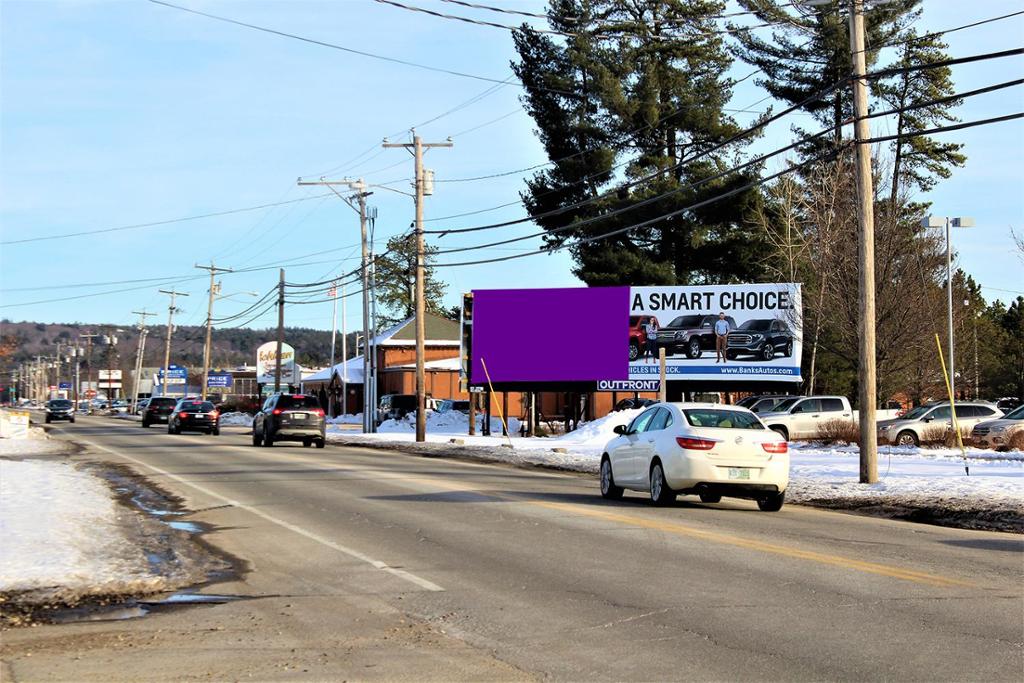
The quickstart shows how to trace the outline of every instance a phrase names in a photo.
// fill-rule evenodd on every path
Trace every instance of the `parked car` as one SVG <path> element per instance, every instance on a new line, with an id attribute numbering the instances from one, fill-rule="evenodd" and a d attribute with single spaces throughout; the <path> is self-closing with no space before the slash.
<path id="1" fill-rule="evenodd" d="M 770 411 L 760 413 L 759 417 L 769 429 L 774 430 L 787 440 L 815 438 L 819 436 L 822 425 L 833 420 L 855 420 L 856 416 L 847 399 L 841 396 L 813 396 L 809 397 L 797 397 L 785 400 L 773 407 Z"/>
<path id="2" fill-rule="evenodd" d="M 45 407 L 45 422 L 50 423 L 56 420 L 66 420 L 72 423 L 75 422 L 74 406 L 71 400 L 65 399 L 53 399 L 46 402 Z"/>
<path id="3" fill-rule="evenodd" d="M 793 353 L 793 335 L 784 321 L 775 319 L 755 319 L 745 321 L 735 331 L 728 334 L 726 356 L 731 360 L 745 355 L 752 356 L 764 361 L 769 361 L 774 359 L 777 353 L 781 352 L 785 357 L 791 357 Z"/>
<path id="4" fill-rule="evenodd" d="M 1024 434 L 1024 404 L 998 419 L 979 422 L 974 427 L 971 433 L 971 438 L 975 445 L 985 448 L 993 448 L 997 450 L 1009 450 L 1012 438 L 1017 434 Z"/>
<path id="5" fill-rule="evenodd" d="M 150 400 L 149 398 L 144 398 L 137 400 L 133 408 L 133 413 L 141 415 L 144 411 Z"/>
<path id="6" fill-rule="evenodd" d="M 643 408 L 657 403 L 657 400 L 642 398 L 628 398 L 617 401 L 612 410 L 614 412 Z"/>
<path id="7" fill-rule="evenodd" d="M 647 491 L 654 505 L 668 505 L 679 495 L 698 495 L 704 503 L 718 503 L 723 496 L 754 499 L 762 511 L 777 511 L 782 507 L 789 478 L 788 443 L 765 426 L 751 411 L 741 407 L 699 403 L 657 403 L 626 424 L 615 427 L 616 437 L 608 442 L 602 455 L 600 469 L 600 485 L 603 498 L 621 499 L 624 489 Z"/>
<path id="8" fill-rule="evenodd" d="M 902 416 L 894 419 L 878 421 L 878 442 L 904 446 L 919 446 L 922 441 L 942 439 L 952 428 L 952 415 L 949 402 L 927 404 L 913 409 Z M 974 426 L 980 422 L 1002 417 L 1003 413 L 992 404 L 980 402 L 956 403 L 956 417 L 962 433 L 970 434 Z"/>
<path id="9" fill-rule="evenodd" d="M 652 321 L 657 322 L 655 316 L 640 315 L 642 316 L 630 316 L 629 321 L 630 325 L 629 330 L 629 361 L 632 362 L 640 358 L 643 354 L 648 341 L 645 326 Z"/>
<path id="10" fill-rule="evenodd" d="M 401 419 L 410 413 L 415 413 L 417 409 L 417 402 L 415 394 L 388 394 L 380 397 L 376 418 L 378 426 L 388 419 Z"/>
<path id="11" fill-rule="evenodd" d="M 307 394 L 276 393 L 267 398 L 260 410 L 254 417 L 252 425 L 252 446 L 272 447 L 277 441 L 300 441 L 305 448 L 315 444 L 317 448 L 325 448 L 325 414 L 316 396 Z"/>
<path id="12" fill-rule="evenodd" d="M 666 349 L 666 355 L 670 356 L 678 352 L 685 353 L 687 357 L 692 359 L 699 358 L 705 350 L 714 350 L 716 336 L 714 330 L 714 324 L 719 318 L 715 315 L 702 315 L 698 314 L 678 316 L 667 325 L 660 328 L 657 334 L 657 347 Z M 728 315 L 725 319 L 728 323 L 730 331 L 735 330 L 737 326 L 734 319 Z"/>
<path id="13" fill-rule="evenodd" d="M 1005 413 L 1009 413 L 1024 404 L 1018 397 L 1004 397 L 996 401 L 996 407 Z"/>
<path id="14" fill-rule="evenodd" d="M 143 428 L 148 428 L 151 424 L 158 423 L 167 423 L 179 400 L 172 397 L 155 397 L 150 399 L 146 407 L 142 412 L 142 420 L 141 424 Z"/>
<path id="15" fill-rule="evenodd" d="M 467 414 L 469 413 L 470 403 L 468 400 L 459 400 L 445 399 L 440 402 L 437 408 L 437 412 L 444 413 L 453 411 Z"/>
<path id="16" fill-rule="evenodd" d="M 203 432 L 214 435 L 219 435 L 219 413 L 212 402 L 199 400 L 183 399 L 178 401 L 168 419 L 168 434 L 179 434 L 185 431 L 194 431 Z"/>
<path id="17" fill-rule="evenodd" d="M 794 398 L 799 398 L 799 396 L 789 395 L 753 395 L 740 400 L 735 405 L 746 408 L 755 413 L 762 413 L 771 412 L 773 409 L 784 401 Z"/>

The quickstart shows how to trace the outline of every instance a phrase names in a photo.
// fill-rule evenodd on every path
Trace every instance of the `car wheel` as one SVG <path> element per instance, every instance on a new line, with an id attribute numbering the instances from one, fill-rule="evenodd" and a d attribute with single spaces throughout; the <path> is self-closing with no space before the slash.
<path id="1" fill-rule="evenodd" d="M 692 339 L 688 344 L 686 348 L 686 353 L 687 357 L 692 359 L 699 358 L 702 353 L 700 342 L 698 339 Z"/>
<path id="2" fill-rule="evenodd" d="M 774 347 L 770 342 L 766 341 L 763 346 L 761 350 L 761 356 L 763 360 L 768 361 L 774 359 L 775 353 Z"/>
<path id="3" fill-rule="evenodd" d="M 916 434 L 908 429 L 899 433 L 896 438 L 895 444 L 899 446 L 919 446 L 919 440 Z"/>
<path id="4" fill-rule="evenodd" d="M 259 433 L 254 429 L 252 436 L 252 444 L 254 447 L 258 447 L 262 445 L 262 439 Z"/>
<path id="5" fill-rule="evenodd" d="M 173 429 L 170 423 L 168 423 L 167 432 L 169 434 L 174 434 Z"/>
<path id="6" fill-rule="evenodd" d="M 308 448 L 312 446 L 312 440 L 308 439 L 304 439 L 302 443 L 302 444 L 304 448 Z"/>
<path id="7" fill-rule="evenodd" d="M 316 448 L 321 449 L 325 448 L 325 440 L 321 439 L 315 441 L 315 444 Z"/>
<path id="8" fill-rule="evenodd" d="M 602 459 L 600 470 L 600 489 L 602 497 L 606 499 L 620 499 L 623 497 L 624 489 L 615 485 L 613 475 L 612 469 L 609 458 L 606 457 Z"/>
<path id="9" fill-rule="evenodd" d="M 703 493 L 698 495 L 701 501 L 701 502 L 710 504 L 719 503 L 723 497 L 719 494 Z"/>
<path id="10" fill-rule="evenodd" d="M 262 441 L 262 445 L 265 447 L 272 447 L 274 442 L 272 434 L 270 433 L 268 429 L 264 428 L 264 431 Z"/>
<path id="11" fill-rule="evenodd" d="M 655 462 L 651 469 L 650 476 L 650 495 L 652 503 L 656 506 L 666 506 L 672 503 L 676 499 L 676 495 L 668 486 L 665 480 L 661 462 Z"/>
<path id="12" fill-rule="evenodd" d="M 632 362 L 638 358 L 640 354 L 639 345 L 637 342 L 631 340 L 629 344 L 629 361 Z"/>
<path id="13" fill-rule="evenodd" d="M 75 418 L 71 417 L 69 421 L 72 423 L 75 423 Z"/>
<path id="14" fill-rule="evenodd" d="M 738 356 L 737 352 L 733 351 L 726 351 L 726 355 L 727 359 L 732 360 L 736 359 Z"/>
<path id="15" fill-rule="evenodd" d="M 764 498 L 757 500 L 757 504 L 760 510 L 766 512 L 777 512 L 783 507 L 785 496 L 785 492 L 774 494 L 772 494 Z"/>
<path id="16" fill-rule="evenodd" d="M 781 436 L 788 442 L 789 438 L 788 430 L 784 427 L 780 426 L 773 426 L 769 428 Z"/>
<path id="17" fill-rule="evenodd" d="M 221 435 L 220 434 L 220 432 L 219 427 L 215 427 L 212 431 L 212 435 L 217 436 Z"/>
<path id="18" fill-rule="evenodd" d="M 793 352 L 793 343 L 790 339 L 786 344 L 784 350 L 784 354 L 787 358 L 792 356 Z"/>
<path id="19" fill-rule="evenodd" d="M 141 424 L 142 428 L 148 428 L 150 425 L 150 423 L 144 420 L 143 420 Z"/>
<path id="20" fill-rule="evenodd" d="M 45 418 L 45 422 L 46 424 L 50 424 L 52 421 L 51 417 L 48 414 Z"/>

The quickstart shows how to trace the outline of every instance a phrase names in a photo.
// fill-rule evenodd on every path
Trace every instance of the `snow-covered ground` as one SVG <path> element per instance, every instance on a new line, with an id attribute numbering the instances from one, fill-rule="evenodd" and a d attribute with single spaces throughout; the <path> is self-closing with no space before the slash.
<path id="1" fill-rule="evenodd" d="M 959 525 L 1024 531 L 1024 451 L 998 452 L 973 448 L 966 451 L 971 475 L 966 477 L 960 450 L 944 448 L 882 447 L 879 454 L 879 482 L 870 486 L 858 483 L 859 453 L 857 446 L 827 446 L 819 444 L 791 443 L 791 481 L 787 496 L 788 501 L 840 508 L 864 508 L 907 517 L 943 521 L 943 514 Z M 500 422 L 489 437 L 467 436 L 468 419 L 427 419 L 427 444 L 415 444 L 413 422 L 403 421 L 375 434 L 364 434 L 328 427 L 328 441 L 353 445 L 387 445 L 426 454 L 451 454 L 523 464 L 533 464 L 580 472 L 596 473 L 604 446 L 614 435 L 614 426 L 628 423 L 640 410 L 617 412 L 581 426 L 576 431 L 554 438 L 511 438 L 512 449 L 508 449 L 509 440 L 500 436 Z M 463 443 L 450 443 L 455 438 Z"/>
<path id="2" fill-rule="evenodd" d="M 252 427 L 253 416 L 246 413 L 238 412 L 227 412 L 220 415 L 220 426 L 237 426 Z"/>

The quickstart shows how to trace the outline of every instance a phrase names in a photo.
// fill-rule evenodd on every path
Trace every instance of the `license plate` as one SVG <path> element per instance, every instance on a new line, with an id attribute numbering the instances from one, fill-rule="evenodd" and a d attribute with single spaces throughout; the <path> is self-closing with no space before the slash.
<path id="1" fill-rule="evenodd" d="M 731 480 L 749 480 L 751 477 L 751 472 L 750 468 L 728 468 L 728 478 Z"/>
<path id="2" fill-rule="evenodd" d="M 302 419 L 302 420 L 306 419 L 307 415 L 306 413 L 292 413 L 292 418 L 297 419 Z"/>

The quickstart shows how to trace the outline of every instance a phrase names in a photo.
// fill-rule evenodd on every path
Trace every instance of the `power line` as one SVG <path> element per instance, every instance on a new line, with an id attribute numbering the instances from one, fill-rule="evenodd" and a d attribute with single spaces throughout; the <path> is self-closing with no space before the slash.
<path id="1" fill-rule="evenodd" d="M 130 225 L 69 233 L 3 241 L 0 245 L 8 246 L 18 244 L 67 238 L 153 227 L 158 227 L 171 224 L 198 220 L 240 213 L 248 212 L 330 196 L 329 193 L 279 202 L 208 213 L 198 215 Z M 158 0 L 149 0 L 154 2 Z"/>

